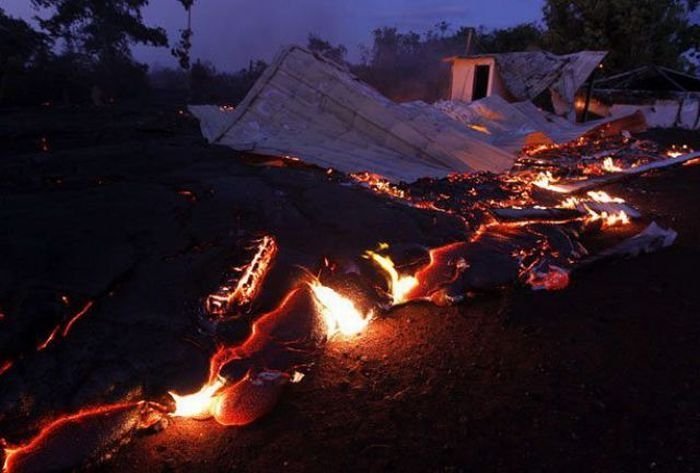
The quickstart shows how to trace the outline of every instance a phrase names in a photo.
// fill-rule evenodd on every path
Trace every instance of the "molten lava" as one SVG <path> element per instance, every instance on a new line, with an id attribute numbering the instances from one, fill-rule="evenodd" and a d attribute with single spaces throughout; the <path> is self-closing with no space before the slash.
<path id="1" fill-rule="evenodd" d="M 339 333 L 344 336 L 349 337 L 356 335 L 363 331 L 367 326 L 372 317 L 372 313 L 364 315 L 357 309 L 351 300 L 341 295 L 332 289 L 322 285 L 318 282 L 313 282 L 310 285 L 319 309 L 324 321 L 328 338 L 330 338 Z"/>
<path id="2" fill-rule="evenodd" d="M 418 282 L 414 276 L 405 276 L 399 275 L 394 263 L 390 257 L 382 255 L 372 251 L 367 251 L 364 256 L 378 265 L 380 269 L 384 272 L 388 280 L 389 290 L 392 296 L 392 300 L 394 304 L 399 304 L 407 301 L 406 296 L 411 291 L 417 286 Z"/>
<path id="3" fill-rule="evenodd" d="M 275 239 L 270 236 L 266 236 L 258 241 L 257 249 L 250 263 L 240 268 L 235 268 L 236 275 L 240 274 L 239 278 L 229 280 L 214 293 L 208 296 L 205 302 L 205 309 L 210 314 L 220 316 L 224 315 L 230 311 L 233 306 L 240 307 L 250 304 L 256 298 L 271 267 L 278 250 Z"/>
<path id="4" fill-rule="evenodd" d="M 555 265 L 549 265 L 546 271 L 530 271 L 528 274 L 527 284 L 531 286 L 533 290 L 540 290 L 555 291 L 565 289 L 570 283 L 570 276 L 568 271 Z"/>
<path id="5" fill-rule="evenodd" d="M 5 449 L 5 459 L 2 471 L 6 473 L 17 471 L 66 471 L 78 468 L 86 455 L 97 455 L 100 449 L 109 448 L 111 443 L 118 443 L 120 437 L 129 431 L 143 426 L 143 421 L 150 406 L 145 402 L 126 402 L 85 409 L 75 414 L 63 416 L 47 424 L 26 444 Z"/>
<path id="6" fill-rule="evenodd" d="M 625 200 L 618 197 L 612 197 L 607 193 L 603 191 L 590 191 L 586 194 L 594 201 L 604 203 L 625 203 Z"/>
<path id="7" fill-rule="evenodd" d="M 66 324 L 63 330 L 62 335 L 64 337 L 66 337 L 70 331 L 73 325 L 84 315 L 91 309 L 94 303 L 93 301 L 88 301 L 83 307 L 82 309 L 72 316 Z"/>
<path id="8" fill-rule="evenodd" d="M 603 162 L 602 169 L 607 172 L 612 173 L 621 172 L 623 169 L 615 164 L 615 163 L 612 157 L 606 157 Z"/>
<path id="9" fill-rule="evenodd" d="M 291 379 L 284 371 L 274 376 L 269 374 L 277 371 L 268 369 L 267 365 L 276 362 L 275 358 L 282 351 L 288 350 L 297 342 L 309 337 L 315 323 L 315 317 L 311 291 L 304 287 L 291 290 L 277 308 L 259 317 L 252 325 L 251 334 L 239 345 L 219 348 L 210 359 L 209 379 L 197 393 L 182 396 L 171 392 L 176 405 L 173 416 L 199 419 L 214 418 L 225 425 L 240 425 L 243 418 L 249 423 L 266 414 L 272 406 L 281 386 Z M 236 362 L 245 367 L 249 374 L 230 385 L 220 372 L 229 364 Z M 295 366 L 285 367 L 291 371 Z"/>
<path id="10" fill-rule="evenodd" d="M 561 193 L 566 193 L 567 191 L 559 186 L 555 184 L 559 180 L 553 176 L 550 171 L 538 173 L 537 177 L 531 182 L 534 186 L 554 192 Z"/>
<path id="11" fill-rule="evenodd" d="M 215 401 L 215 397 L 217 393 L 225 384 L 221 379 L 216 379 L 214 382 L 208 383 L 201 388 L 198 392 L 188 395 L 181 396 L 173 392 L 169 392 L 175 402 L 176 406 L 175 410 L 171 415 L 175 417 L 200 418 L 206 418 L 211 417 L 211 411 Z"/>
<path id="12" fill-rule="evenodd" d="M 360 173 L 354 173 L 349 176 L 355 180 L 355 181 L 366 186 L 370 189 L 379 194 L 387 195 L 387 196 L 399 199 L 406 199 L 407 196 L 405 191 L 399 188 L 383 177 L 377 174 L 365 172 Z"/>
<path id="13" fill-rule="evenodd" d="M 470 243 L 464 242 L 458 242 L 429 250 L 430 262 L 424 267 L 417 271 L 415 275 L 416 285 L 405 296 L 405 300 L 412 300 L 430 298 L 436 294 L 439 290 L 447 285 L 456 281 L 460 274 L 469 266 L 464 255 Z"/>

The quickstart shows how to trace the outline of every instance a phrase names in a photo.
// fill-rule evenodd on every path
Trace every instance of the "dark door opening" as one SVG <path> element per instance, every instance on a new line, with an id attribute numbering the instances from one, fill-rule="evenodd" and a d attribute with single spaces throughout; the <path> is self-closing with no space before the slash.
<path id="1" fill-rule="evenodd" d="M 474 81 L 473 83 L 472 100 L 477 100 L 486 97 L 488 92 L 488 88 L 490 73 L 490 65 L 477 65 L 475 69 Z"/>

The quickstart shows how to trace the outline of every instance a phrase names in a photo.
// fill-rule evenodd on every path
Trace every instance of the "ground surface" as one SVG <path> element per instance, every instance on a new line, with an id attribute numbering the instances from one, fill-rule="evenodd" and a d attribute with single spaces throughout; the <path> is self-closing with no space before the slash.
<path id="1" fill-rule="evenodd" d="M 105 471 L 610 471 L 697 471 L 700 467 L 700 295 L 696 281 L 700 255 L 700 166 L 681 168 L 612 187 L 612 191 L 681 234 L 670 250 L 633 260 L 602 264 L 574 275 L 572 287 L 560 293 L 534 293 L 522 287 L 480 296 L 459 307 L 441 309 L 426 305 L 406 306 L 375 322 L 359 340 L 330 342 L 305 380 L 289 388 L 272 414 L 246 429 L 224 428 L 212 422 L 176 421 L 161 433 L 139 436 L 100 468 Z M 334 185 L 321 172 L 243 165 L 230 150 L 204 146 L 193 123 L 172 111 L 140 113 L 117 108 L 98 111 L 12 112 L 0 140 L 11 145 L 0 150 L 0 309 L 0 347 L 3 359 L 17 360 L 0 379 L 0 437 L 23 439 L 43 419 L 93 403 L 159 395 L 166 389 L 192 390 L 203 381 L 210 346 L 197 332 L 192 317 L 202 296 L 216 286 L 240 244 L 256 232 L 271 231 L 280 237 L 282 269 L 300 263 L 315 266 L 321 253 L 350 258 L 380 241 L 437 245 L 458 237 L 461 228 L 454 221 L 384 201 L 366 191 Z M 97 302 L 69 333 L 38 353 L 35 348 L 53 327 L 88 299 Z M 653 138 L 700 147 L 700 139 L 693 134 L 654 132 Z M 57 302 L 61 294 L 71 298 L 68 308 Z M 44 135 L 50 152 L 39 151 Z"/>

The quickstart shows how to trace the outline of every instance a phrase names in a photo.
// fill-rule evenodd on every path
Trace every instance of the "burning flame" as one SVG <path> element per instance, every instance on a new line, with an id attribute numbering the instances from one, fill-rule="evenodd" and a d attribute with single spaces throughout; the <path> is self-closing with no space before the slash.
<path id="1" fill-rule="evenodd" d="M 240 268 L 236 268 L 236 272 L 240 274 L 240 278 L 222 286 L 214 293 L 208 296 L 205 302 L 205 308 L 208 313 L 221 316 L 227 313 L 232 305 L 242 306 L 251 303 L 256 297 L 278 251 L 275 239 L 270 236 L 266 236 L 259 240 L 257 249 L 250 263 Z"/>
<path id="2" fill-rule="evenodd" d="M 608 228 L 616 226 L 626 225 L 630 223 L 630 217 L 623 209 L 616 212 L 600 211 L 593 208 L 589 205 L 591 201 L 604 204 L 622 204 L 626 201 L 618 197 L 614 197 L 603 191 L 589 191 L 587 194 L 589 200 L 575 197 L 571 197 L 563 201 L 560 205 L 561 208 L 577 209 L 588 214 L 589 221 L 602 221 L 603 228 Z"/>
<path id="3" fill-rule="evenodd" d="M 310 286 L 319 310 L 325 323 L 328 339 L 339 333 L 344 336 L 349 337 L 355 336 L 364 330 L 367 326 L 372 316 L 371 312 L 364 315 L 357 309 L 351 300 L 341 295 L 332 289 L 323 285 L 318 282 L 312 282 Z"/>
<path id="4" fill-rule="evenodd" d="M 216 395 L 225 384 L 220 378 L 212 382 L 204 385 L 198 392 L 188 395 L 181 396 L 173 392 L 169 392 L 176 404 L 176 409 L 171 415 L 175 417 L 200 418 L 207 418 L 212 416 L 211 412 L 215 404 Z"/>
<path id="5" fill-rule="evenodd" d="M 623 169 L 615 164 L 615 163 L 612 157 L 608 157 L 604 159 L 602 167 L 603 170 L 610 173 L 614 173 L 623 171 Z"/>
<path id="6" fill-rule="evenodd" d="M 399 199 L 406 199 L 407 196 L 405 191 L 392 184 L 390 181 L 377 174 L 366 172 L 359 173 L 354 173 L 349 176 L 357 182 L 366 186 L 378 194 L 382 194 Z"/>
<path id="7" fill-rule="evenodd" d="M 478 132 L 486 134 L 491 135 L 491 133 L 489 129 L 485 126 L 477 124 L 469 124 L 468 127 Z"/>
<path id="8" fill-rule="evenodd" d="M 396 269 L 395 265 L 390 257 L 381 255 L 372 251 L 367 251 L 364 256 L 373 261 L 383 270 L 387 277 L 392 298 L 394 304 L 406 302 L 407 296 L 418 284 L 418 280 L 413 276 L 401 276 Z"/>
<path id="9" fill-rule="evenodd" d="M 627 215 L 625 211 L 620 211 L 616 213 L 610 214 L 606 212 L 597 213 L 589 209 L 592 221 L 601 220 L 603 221 L 603 227 L 606 228 L 624 225 L 628 225 L 630 222 L 629 216 Z"/>
<path id="10" fill-rule="evenodd" d="M 612 197 L 607 193 L 603 191 L 590 191 L 586 194 L 594 201 L 602 203 L 625 203 L 624 199 L 617 197 Z"/>
<path id="11" fill-rule="evenodd" d="M 560 193 L 566 192 L 566 190 L 554 184 L 559 180 L 553 176 L 550 171 L 539 173 L 536 178 L 532 182 L 532 184 L 540 188 L 548 190 L 555 192 Z"/>
<path id="12" fill-rule="evenodd" d="M 670 158 L 676 158 L 692 152 L 694 151 L 687 145 L 683 145 L 681 146 L 677 145 L 673 145 L 666 151 L 666 155 Z"/>

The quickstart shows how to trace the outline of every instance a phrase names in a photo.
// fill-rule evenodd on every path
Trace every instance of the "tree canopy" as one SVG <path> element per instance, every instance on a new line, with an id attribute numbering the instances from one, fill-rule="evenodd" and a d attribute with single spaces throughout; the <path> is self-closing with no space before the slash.
<path id="1" fill-rule="evenodd" d="M 625 70 L 646 64 L 656 64 L 676 68 L 689 68 L 690 64 L 683 57 L 683 53 L 700 45 L 700 28 L 691 22 L 690 15 L 698 6 L 698 0 L 618 0 L 612 1 L 590 0 L 546 0 L 543 11 L 546 28 L 544 45 L 553 52 L 566 53 L 584 49 L 610 50 L 606 63 L 607 69 L 612 72 Z"/>
<path id="2" fill-rule="evenodd" d="M 140 10 L 147 4 L 149 0 L 114 0 L 104 1 L 82 0 L 31 0 L 34 5 L 48 10 L 49 16 L 45 18 L 38 17 L 39 25 L 50 34 L 53 38 L 63 40 L 66 48 L 70 51 L 79 51 L 102 61 L 131 59 L 130 44 L 138 43 L 155 46 L 167 46 L 167 36 L 165 30 L 160 27 L 151 27 L 144 24 Z"/>

